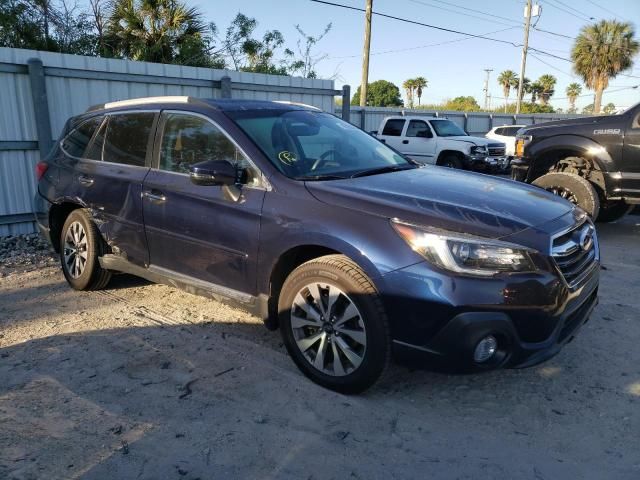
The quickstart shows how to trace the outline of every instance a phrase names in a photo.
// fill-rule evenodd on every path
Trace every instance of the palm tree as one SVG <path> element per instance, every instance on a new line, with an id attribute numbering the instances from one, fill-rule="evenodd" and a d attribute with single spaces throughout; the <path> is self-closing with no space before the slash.
<path id="1" fill-rule="evenodd" d="M 415 87 L 416 89 L 416 84 L 414 79 L 408 79 L 404 81 L 402 86 L 405 90 L 409 107 L 409 108 L 413 108 L 414 104 L 413 97 Z"/>
<path id="2" fill-rule="evenodd" d="M 497 80 L 500 86 L 502 87 L 505 100 L 505 112 L 507 111 L 507 107 L 509 95 L 510 91 L 513 86 L 518 84 L 518 78 L 516 73 L 511 70 L 504 70 L 499 76 Z"/>
<path id="3" fill-rule="evenodd" d="M 555 85 L 557 81 L 553 75 L 545 74 L 540 77 L 537 82 L 540 86 L 541 90 L 539 94 L 542 104 L 546 106 L 549 102 L 550 98 L 555 92 Z"/>
<path id="4" fill-rule="evenodd" d="M 421 76 L 414 79 L 415 86 L 416 92 L 418 99 L 418 105 L 420 105 L 422 93 L 423 93 L 423 89 L 427 87 L 428 85 L 428 80 Z"/>
<path id="5" fill-rule="evenodd" d="M 569 113 L 575 113 L 576 111 L 575 103 L 577 98 L 582 92 L 582 88 L 580 84 L 573 82 L 567 86 L 566 90 L 566 94 L 568 98 L 570 107 L 569 109 Z"/>
<path id="6" fill-rule="evenodd" d="M 531 104 L 535 104 L 537 100 L 543 89 L 542 85 L 538 82 L 540 81 L 534 81 L 530 86 L 529 93 L 531 93 Z"/>
<path id="7" fill-rule="evenodd" d="M 190 52 L 194 50 L 194 46 L 202 45 L 204 49 L 203 37 L 206 32 L 206 25 L 201 19 L 201 15 L 196 8 L 187 6 L 178 0 L 114 0 L 107 28 L 108 44 L 115 55 L 131 59 L 164 63 L 172 63 L 179 57 L 183 49 Z"/>
<path id="8" fill-rule="evenodd" d="M 608 86 L 610 79 L 614 78 L 622 71 L 629 69 L 633 63 L 633 58 L 640 49 L 640 44 L 634 38 L 635 32 L 631 22 L 619 22 L 615 20 L 603 20 L 598 23 L 583 27 L 575 42 L 571 53 L 574 71 L 581 76 L 586 86 L 591 90 L 595 90 L 594 113 L 600 113 L 603 92 Z"/>
<path id="9" fill-rule="evenodd" d="M 531 93 L 531 81 L 529 78 L 525 77 L 523 79 L 522 86 L 522 90 L 520 100 L 521 102 L 523 98 L 525 93 Z"/>

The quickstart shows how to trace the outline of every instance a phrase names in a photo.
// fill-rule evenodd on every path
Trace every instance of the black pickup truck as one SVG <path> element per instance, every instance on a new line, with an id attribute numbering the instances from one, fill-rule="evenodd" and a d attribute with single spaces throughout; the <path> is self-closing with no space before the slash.
<path id="1" fill-rule="evenodd" d="M 523 128 L 518 133 L 516 141 L 516 157 L 512 162 L 512 179 L 528 182 L 568 199 L 581 207 L 595 220 L 607 222 L 619 219 L 640 202 L 640 103 L 618 115 L 589 117 L 550 122 Z"/>

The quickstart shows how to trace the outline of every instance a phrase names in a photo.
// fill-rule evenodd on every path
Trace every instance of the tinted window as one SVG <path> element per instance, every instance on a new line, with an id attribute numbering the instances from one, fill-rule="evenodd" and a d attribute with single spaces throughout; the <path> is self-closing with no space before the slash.
<path id="1" fill-rule="evenodd" d="M 208 160 L 226 160 L 236 165 L 240 168 L 248 169 L 248 177 L 246 183 L 253 184 L 257 183 L 259 176 L 255 168 L 236 146 L 223 132 L 207 119 L 189 114 L 172 113 L 166 115 L 165 123 L 160 152 L 160 169 L 174 172 L 187 174 L 191 165 L 197 163 Z"/>
<path id="2" fill-rule="evenodd" d="M 108 118 L 103 156 L 104 161 L 136 166 L 144 166 L 147 146 L 155 114 L 151 112 L 141 112 L 139 113 L 131 113 L 111 115 Z"/>
<path id="3" fill-rule="evenodd" d="M 84 157 L 88 159 L 95 160 L 102 160 L 102 154 L 107 123 L 108 122 L 104 121 L 101 126 L 97 133 L 96 133 L 85 151 Z"/>
<path id="4" fill-rule="evenodd" d="M 382 135 L 395 136 L 400 136 L 402 132 L 404 126 L 405 120 L 401 119 L 391 119 L 386 122 L 383 130 Z"/>
<path id="5" fill-rule="evenodd" d="M 97 128 L 99 127 L 103 117 L 94 117 L 84 122 L 65 137 L 62 143 L 62 147 L 66 154 L 74 157 L 81 158 L 85 158 L 85 152 Z"/>
<path id="6" fill-rule="evenodd" d="M 432 138 L 432 134 L 430 129 L 427 124 L 427 123 L 421 120 L 411 120 L 407 129 L 406 136 L 409 137 L 417 137 Z"/>
<path id="7" fill-rule="evenodd" d="M 505 129 L 503 128 L 499 128 L 495 129 L 494 133 L 497 135 L 503 135 L 503 133 Z"/>
<path id="8" fill-rule="evenodd" d="M 467 133 L 456 124 L 449 120 L 432 120 L 431 124 L 435 131 L 437 135 L 441 137 L 460 136 L 467 136 Z"/>

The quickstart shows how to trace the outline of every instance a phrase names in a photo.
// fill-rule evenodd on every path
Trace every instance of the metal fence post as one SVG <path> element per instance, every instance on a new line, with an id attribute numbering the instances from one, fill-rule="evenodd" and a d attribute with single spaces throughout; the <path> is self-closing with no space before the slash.
<path id="1" fill-rule="evenodd" d="M 349 122 L 350 120 L 350 85 L 343 85 L 342 90 L 342 99 L 341 116 L 344 121 Z"/>
<path id="2" fill-rule="evenodd" d="M 27 65 L 30 82 L 31 92 L 34 108 L 37 136 L 38 134 L 38 147 L 41 158 L 46 157 L 51 149 L 53 144 L 48 102 L 46 88 L 44 68 L 42 61 L 37 58 L 32 58 L 27 61 Z"/>
<path id="3" fill-rule="evenodd" d="M 231 99 L 232 97 L 232 85 L 231 78 L 228 76 L 224 76 L 220 78 L 221 90 L 221 98 L 226 99 Z"/>
<path id="4" fill-rule="evenodd" d="M 360 112 L 361 116 L 360 121 L 360 128 L 363 130 L 365 130 L 366 122 L 366 107 L 360 107 Z"/>

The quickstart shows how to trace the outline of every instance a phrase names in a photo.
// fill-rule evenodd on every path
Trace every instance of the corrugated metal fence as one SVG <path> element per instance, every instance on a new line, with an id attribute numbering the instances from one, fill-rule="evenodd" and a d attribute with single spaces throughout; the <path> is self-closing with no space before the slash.
<path id="1" fill-rule="evenodd" d="M 404 114 L 409 115 L 434 115 L 452 120 L 470 134 L 483 136 L 495 126 L 510 125 L 531 125 L 555 120 L 579 117 L 581 115 L 559 114 L 529 114 L 515 115 L 495 113 L 475 112 L 468 113 L 456 111 L 440 111 L 432 110 L 392 108 L 386 107 L 361 107 L 351 106 L 349 120 L 353 124 L 368 132 L 377 130 L 382 119 L 387 116 Z M 336 107 L 336 113 L 341 113 L 341 106 Z"/>
<path id="2" fill-rule="evenodd" d="M 333 113 L 335 96 L 343 92 L 335 90 L 333 80 L 310 79 L 171 65 L 61 54 L 20 49 L 0 48 L 0 235 L 27 233 L 34 231 L 32 219 L 32 201 L 35 191 L 34 167 L 43 152 L 47 152 L 69 117 L 85 111 L 89 106 L 105 102 L 146 96 L 185 95 L 203 98 L 231 97 L 244 99 L 285 100 L 309 104 Z"/>

